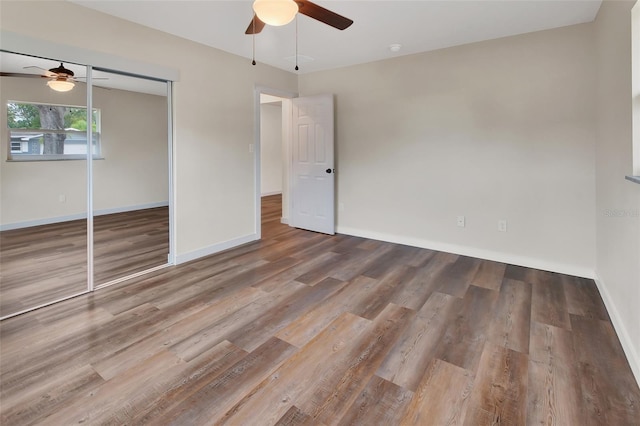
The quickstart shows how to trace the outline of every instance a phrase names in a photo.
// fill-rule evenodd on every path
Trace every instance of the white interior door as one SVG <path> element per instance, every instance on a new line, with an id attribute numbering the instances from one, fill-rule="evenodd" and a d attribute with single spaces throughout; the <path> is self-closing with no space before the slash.
<path id="1" fill-rule="evenodd" d="M 334 157 L 334 120 L 333 95 L 321 95 L 310 97 L 303 97 L 292 99 L 292 132 L 291 205 L 290 226 L 333 235 L 335 231 L 334 204 L 334 186 L 335 182 Z"/>

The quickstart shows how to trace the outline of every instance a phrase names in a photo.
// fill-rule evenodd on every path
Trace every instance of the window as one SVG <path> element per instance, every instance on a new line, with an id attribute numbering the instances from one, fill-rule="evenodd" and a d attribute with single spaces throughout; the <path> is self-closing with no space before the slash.
<path id="1" fill-rule="evenodd" d="M 10 101 L 7 105 L 7 120 L 10 144 L 9 145 L 8 161 L 31 161 L 54 160 L 86 159 L 87 151 L 87 133 L 86 108 L 77 106 L 40 104 Z M 100 158 L 100 113 L 99 109 L 93 109 L 92 115 L 93 145 L 92 153 L 94 158 Z"/>

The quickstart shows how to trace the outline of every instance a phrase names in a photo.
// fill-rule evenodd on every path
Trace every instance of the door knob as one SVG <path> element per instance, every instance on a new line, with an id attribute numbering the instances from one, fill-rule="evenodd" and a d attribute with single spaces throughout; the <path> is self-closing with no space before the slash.
<path id="1" fill-rule="evenodd" d="M 326 173 L 328 173 L 328 174 L 332 173 L 332 169 L 328 168 L 327 170 L 326 168 Z"/>

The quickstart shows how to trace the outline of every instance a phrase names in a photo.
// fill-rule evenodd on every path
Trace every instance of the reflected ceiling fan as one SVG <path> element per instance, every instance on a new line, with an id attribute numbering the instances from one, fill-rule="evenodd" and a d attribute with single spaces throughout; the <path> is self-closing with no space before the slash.
<path id="1" fill-rule="evenodd" d="M 66 92 L 72 90 L 75 85 L 79 80 L 86 79 L 86 77 L 75 77 L 74 72 L 64 67 L 62 61 L 59 66 L 48 70 L 37 66 L 27 66 L 22 69 L 29 69 L 34 68 L 40 70 L 41 74 L 18 73 L 4 72 L 0 72 L 0 76 L 5 77 L 48 78 L 47 85 L 53 90 L 61 92 Z M 96 79 L 106 80 L 108 78 L 93 78 Z"/>
<path id="2" fill-rule="evenodd" d="M 245 33 L 249 35 L 260 33 L 266 25 L 278 26 L 285 25 L 293 20 L 298 12 L 340 30 L 344 30 L 353 24 L 353 20 L 347 18 L 307 0 L 255 0 L 253 6 L 255 14 Z"/>

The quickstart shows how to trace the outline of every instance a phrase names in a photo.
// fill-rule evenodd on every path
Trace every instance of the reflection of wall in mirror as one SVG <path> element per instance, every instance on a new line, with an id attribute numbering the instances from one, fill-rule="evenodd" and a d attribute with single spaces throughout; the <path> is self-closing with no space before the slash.
<path id="1" fill-rule="evenodd" d="M 94 211 L 99 212 L 123 211 L 168 204 L 168 185 L 167 108 L 166 97 L 112 89 L 108 90 L 95 88 L 93 95 L 93 107 L 101 109 L 101 140 L 103 160 L 94 160 Z M 54 92 L 38 79 L 2 77 L 0 81 L 1 86 L 0 135 L 0 229 L 9 229 L 40 223 L 49 223 L 81 217 L 86 214 L 87 186 L 87 171 L 86 162 L 77 160 L 57 161 L 8 162 L 7 101 L 15 101 L 82 106 L 86 104 L 85 85 L 77 85 L 74 90 L 64 93 Z"/>

